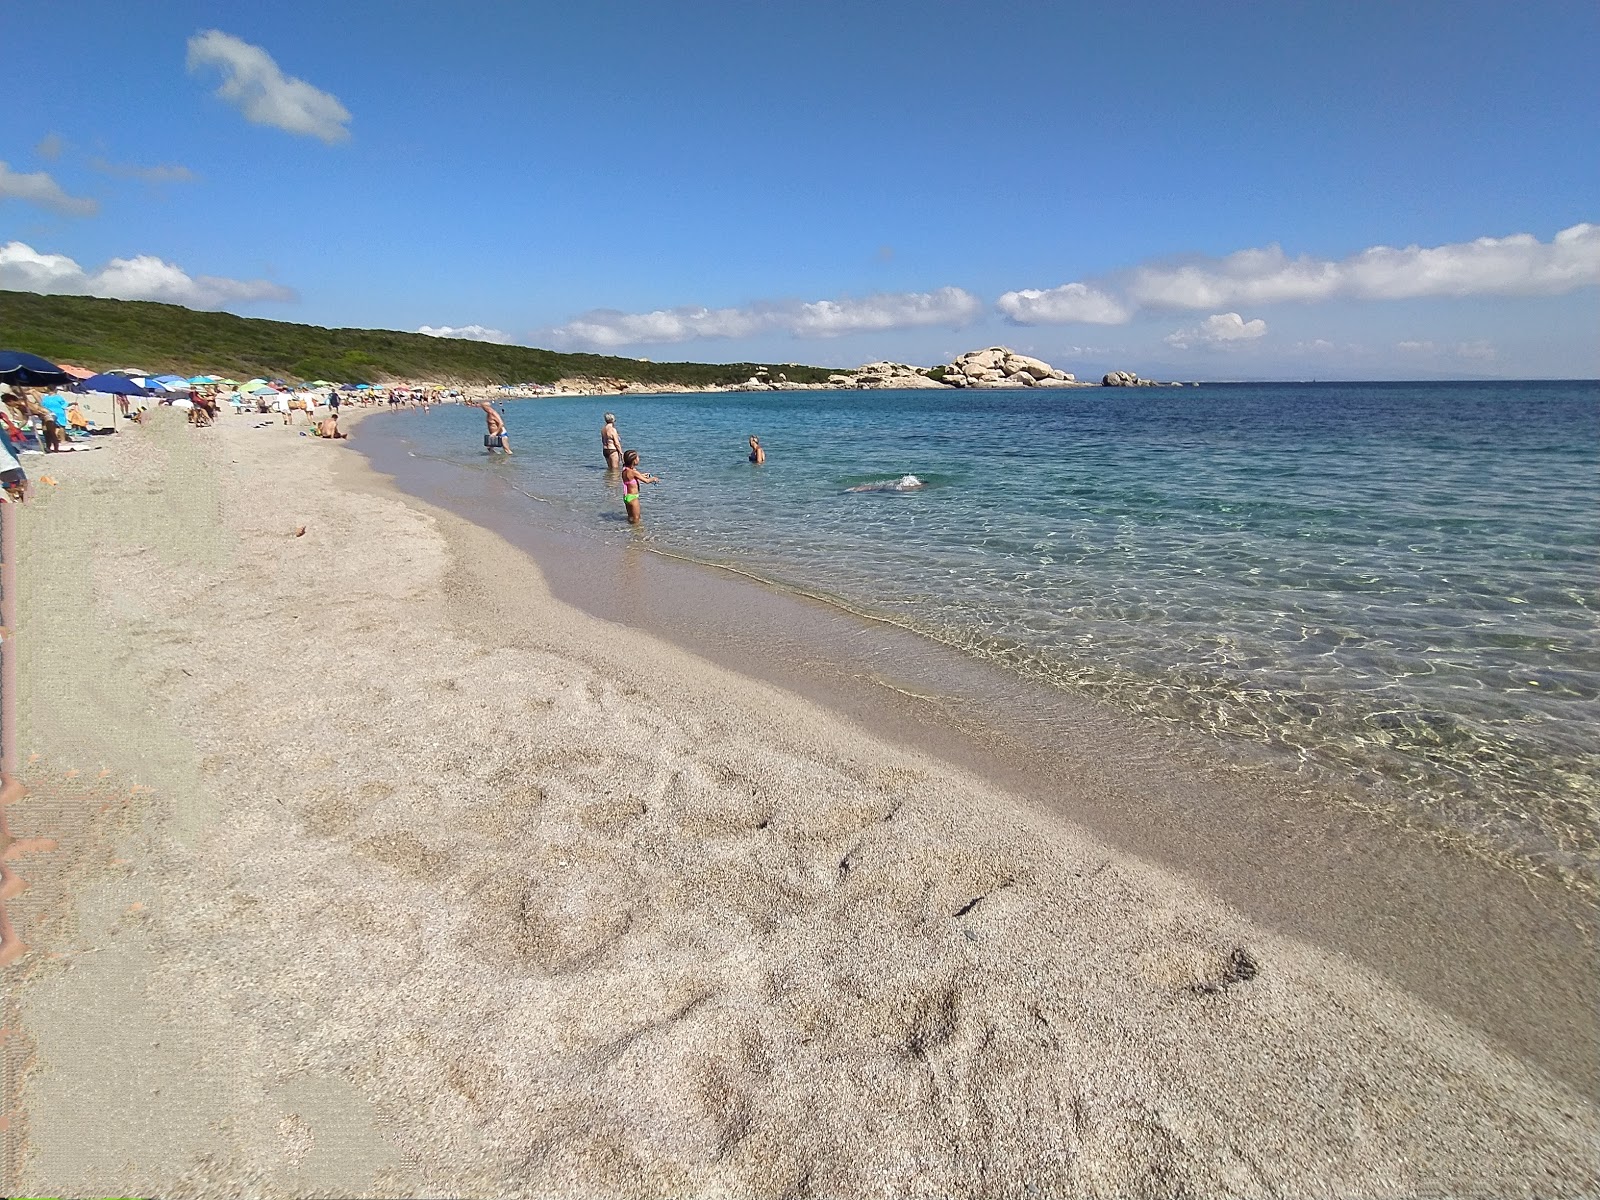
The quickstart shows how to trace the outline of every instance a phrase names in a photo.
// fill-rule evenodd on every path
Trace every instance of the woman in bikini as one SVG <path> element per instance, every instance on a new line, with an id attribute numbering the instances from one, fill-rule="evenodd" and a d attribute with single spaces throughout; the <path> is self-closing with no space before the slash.
<path id="1" fill-rule="evenodd" d="M 625 509 L 630 523 L 637 524 L 641 522 L 640 484 L 660 482 L 658 478 L 644 473 L 638 470 L 639 454 L 636 450 L 627 450 L 623 456 L 622 483 Z"/>
<path id="2" fill-rule="evenodd" d="M 616 471 L 621 464 L 622 450 L 619 433 L 615 426 L 615 415 L 609 412 L 604 414 L 604 423 L 601 434 L 602 451 L 608 471 Z"/>

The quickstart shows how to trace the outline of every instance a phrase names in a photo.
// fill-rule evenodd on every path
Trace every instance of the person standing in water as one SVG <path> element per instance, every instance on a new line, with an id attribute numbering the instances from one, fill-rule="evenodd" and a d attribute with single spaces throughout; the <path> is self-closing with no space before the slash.
<path id="1" fill-rule="evenodd" d="M 625 508 L 629 523 L 636 524 L 641 522 L 640 484 L 660 482 L 658 478 L 644 473 L 638 469 L 639 453 L 635 450 L 627 450 L 623 456 L 622 483 Z"/>
<path id="2" fill-rule="evenodd" d="M 601 433 L 602 450 L 608 472 L 618 470 L 622 460 L 622 449 L 619 433 L 615 425 L 615 414 L 608 412 L 604 414 L 604 423 Z"/>
<path id="3" fill-rule="evenodd" d="M 485 412 L 487 430 L 484 443 L 487 450 L 501 449 L 509 456 L 512 452 L 507 436 L 505 423 L 502 417 L 488 401 L 475 401 L 472 406 L 479 407 Z"/>
<path id="4" fill-rule="evenodd" d="M 750 448 L 749 459 L 750 463 L 758 465 L 765 463 L 766 459 L 765 451 L 760 444 L 759 438 L 753 434 L 748 439 Z"/>

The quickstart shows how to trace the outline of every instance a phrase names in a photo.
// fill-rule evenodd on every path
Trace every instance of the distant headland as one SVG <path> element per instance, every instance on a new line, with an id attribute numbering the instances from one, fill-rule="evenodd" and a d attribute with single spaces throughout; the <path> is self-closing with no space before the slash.
<path id="1" fill-rule="evenodd" d="M 646 359 L 576 353 L 387 330 L 328 328 L 190 309 L 170 304 L 0 290 L 0 325 L 8 347 L 101 371 L 137 364 L 144 370 L 189 373 L 202 370 L 227 376 L 384 383 L 399 382 L 544 393 L 610 394 L 632 392 L 752 390 L 1155 386 L 1128 371 L 1106 374 L 1098 384 L 1078 381 L 1073 374 L 1000 345 L 969 351 L 948 364 L 925 367 L 882 361 L 851 369 L 793 364 L 654 362 Z"/>

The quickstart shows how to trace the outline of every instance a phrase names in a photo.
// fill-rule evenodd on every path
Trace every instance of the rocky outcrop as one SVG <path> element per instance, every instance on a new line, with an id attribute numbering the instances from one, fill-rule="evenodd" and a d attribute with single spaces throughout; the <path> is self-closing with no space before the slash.
<path id="1" fill-rule="evenodd" d="M 1020 354 L 1006 347 L 997 346 L 967 352 L 943 369 L 943 383 L 958 387 L 1006 387 L 1073 386 L 1077 382 L 1072 374 L 1056 369 L 1044 361 Z"/>
<path id="2" fill-rule="evenodd" d="M 939 382 L 928 377 L 926 369 L 900 363 L 882 361 L 864 365 L 856 375 L 854 385 L 858 388 L 881 389 L 934 388 L 942 386 Z"/>
<path id="3" fill-rule="evenodd" d="M 1135 373 L 1123 371 L 1117 371 L 1104 374 L 1102 381 L 1102 386 L 1115 387 L 1139 387 L 1182 386 L 1178 384 L 1166 385 L 1154 380 L 1142 379 Z"/>
<path id="4" fill-rule="evenodd" d="M 841 372 L 829 376 L 828 386 L 836 388 L 850 388 L 872 390 L 893 389 L 936 388 L 944 386 L 935 379 L 929 377 L 928 370 L 907 364 L 881 361 L 864 365 L 853 372 Z"/>

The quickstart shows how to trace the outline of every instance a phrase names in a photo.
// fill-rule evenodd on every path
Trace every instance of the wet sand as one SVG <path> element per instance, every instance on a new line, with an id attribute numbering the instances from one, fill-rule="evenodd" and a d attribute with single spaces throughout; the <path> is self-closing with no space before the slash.
<path id="1" fill-rule="evenodd" d="M 813 613 L 711 595 L 705 573 L 643 557 L 597 565 L 550 546 L 534 560 L 494 532 L 400 495 L 351 450 L 232 417 L 206 432 L 156 425 L 50 466 L 61 483 L 24 514 L 20 699 L 24 797 L 8 807 L 11 834 L 36 840 L 10 864 L 29 884 L 7 907 L 27 951 L 9 968 L 7 1194 L 634 1195 L 1582 1195 L 1600 1186 L 1589 941 L 1535 880 L 1518 921 L 1461 861 L 1460 891 L 1428 899 L 1457 867 L 1414 881 L 1422 853 L 1336 851 L 1349 828 L 1317 814 L 1270 817 L 1271 788 L 1085 711 L 1082 740 L 1047 759 L 994 739 L 977 716 L 914 697 L 917 672 L 845 671 L 790 648 L 868 643 Z M 562 599 L 609 581 L 605 616 Z M 730 602 L 746 639 L 724 639 Z"/>

